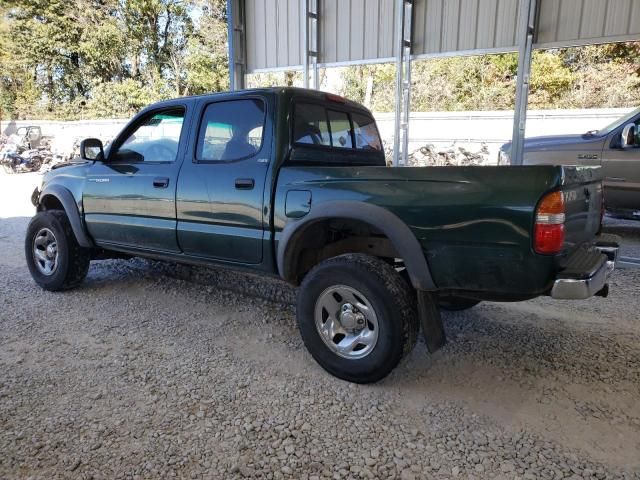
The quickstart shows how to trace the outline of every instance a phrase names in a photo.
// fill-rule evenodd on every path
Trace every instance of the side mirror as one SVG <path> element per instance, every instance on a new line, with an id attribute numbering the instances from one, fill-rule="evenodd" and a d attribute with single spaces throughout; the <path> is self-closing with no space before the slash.
<path id="1" fill-rule="evenodd" d="M 98 160 L 99 161 L 104 159 L 104 151 L 102 142 L 98 139 L 94 138 L 89 138 L 81 141 L 80 146 L 80 158 L 87 160 L 94 161 Z"/>
<path id="2" fill-rule="evenodd" d="M 636 145 L 636 127 L 634 123 L 630 123 L 625 125 L 622 131 L 621 136 L 621 147 L 624 148 L 632 147 Z"/>

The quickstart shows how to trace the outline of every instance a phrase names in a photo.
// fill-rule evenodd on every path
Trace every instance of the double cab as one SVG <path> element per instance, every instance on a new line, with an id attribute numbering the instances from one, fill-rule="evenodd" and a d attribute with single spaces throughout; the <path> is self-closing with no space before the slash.
<path id="1" fill-rule="evenodd" d="M 111 257 L 134 256 L 200 265 L 214 265 L 278 276 L 298 288 L 296 315 L 303 341 L 316 361 L 331 374 L 353 382 L 373 382 L 385 377 L 414 346 L 421 326 L 429 351 L 436 350 L 446 342 L 439 309 L 466 309 L 482 301 L 520 301 L 546 295 L 559 299 L 583 299 L 608 293 L 607 280 L 615 265 L 617 246 L 614 238 L 600 236 L 603 207 L 602 175 L 599 167 L 563 166 L 388 168 L 375 120 L 365 107 L 335 95 L 295 88 L 272 88 L 180 98 L 151 105 L 136 115 L 106 148 L 98 139 L 85 139 L 81 145 L 81 159 L 49 171 L 31 198 L 38 211 L 29 224 L 25 242 L 26 262 L 35 281 L 46 290 L 62 290 L 80 285 L 92 260 Z"/>

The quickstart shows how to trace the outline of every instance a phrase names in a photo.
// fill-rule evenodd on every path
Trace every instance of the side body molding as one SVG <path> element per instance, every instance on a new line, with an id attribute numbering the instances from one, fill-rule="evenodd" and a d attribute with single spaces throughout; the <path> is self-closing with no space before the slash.
<path id="1" fill-rule="evenodd" d="M 277 263 L 280 276 L 287 281 L 292 281 L 294 276 L 294 268 L 292 254 L 295 250 L 295 244 L 301 237 L 306 228 L 320 221 L 334 219 L 345 219 L 362 221 L 374 227 L 385 234 L 405 261 L 405 265 L 413 286 L 418 290 L 433 291 L 437 288 L 433 280 L 421 246 L 412 232 L 406 224 L 395 215 L 382 207 L 355 201 L 332 201 L 315 205 L 306 216 L 298 220 L 290 220 L 284 228 L 278 245 L 277 258 Z"/>
<path id="2" fill-rule="evenodd" d="M 85 231 L 80 215 L 77 204 L 71 192 L 66 188 L 60 185 L 53 184 L 45 187 L 38 198 L 42 201 L 46 196 L 52 196 L 58 199 L 62 205 L 66 213 L 77 241 L 80 246 L 87 248 L 93 248 L 94 244 Z"/>

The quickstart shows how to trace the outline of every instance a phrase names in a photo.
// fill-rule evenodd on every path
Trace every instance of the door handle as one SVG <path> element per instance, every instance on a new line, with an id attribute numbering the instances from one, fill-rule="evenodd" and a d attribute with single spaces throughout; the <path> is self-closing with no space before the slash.
<path id="1" fill-rule="evenodd" d="M 618 181 L 622 182 L 626 181 L 626 178 L 622 177 L 612 177 L 609 176 L 605 177 L 605 180 L 614 181 Z"/>
<path id="2" fill-rule="evenodd" d="M 167 188 L 169 184 L 169 178 L 167 177 L 155 177 L 153 181 L 153 186 L 156 188 Z"/>
<path id="3" fill-rule="evenodd" d="M 235 180 L 235 188 L 238 189 L 244 189 L 249 190 L 254 188 L 255 184 L 255 182 L 253 178 L 239 178 Z"/>

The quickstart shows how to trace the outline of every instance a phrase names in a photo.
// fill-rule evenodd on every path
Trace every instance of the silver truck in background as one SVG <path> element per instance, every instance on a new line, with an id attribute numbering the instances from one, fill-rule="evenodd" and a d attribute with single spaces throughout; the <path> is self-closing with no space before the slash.
<path id="1" fill-rule="evenodd" d="M 640 107 L 601 129 L 589 131 L 583 134 L 534 137 L 525 139 L 524 150 L 524 164 L 588 165 L 603 166 L 605 207 L 611 213 L 633 218 L 640 219 Z M 510 165 L 511 141 L 501 146 L 498 162 L 501 165 Z"/>

